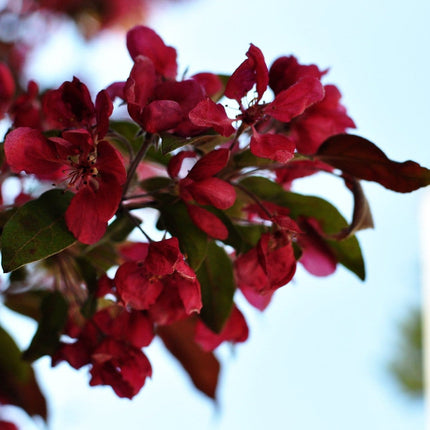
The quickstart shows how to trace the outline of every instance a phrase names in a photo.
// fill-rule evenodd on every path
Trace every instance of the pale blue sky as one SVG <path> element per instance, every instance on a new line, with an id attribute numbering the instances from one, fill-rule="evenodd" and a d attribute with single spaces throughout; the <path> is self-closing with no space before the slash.
<path id="1" fill-rule="evenodd" d="M 110 388 L 88 388 L 88 370 L 77 372 L 65 365 L 50 370 L 48 359 L 41 359 L 36 366 L 51 406 L 51 430 L 134 429 L 223 429 L 361 430 L 365 429 L 416 430 L 425 428 L 423 403 L 409 400 L 400 393 L 387 372 L 387 363 L 394 353 L 398 339 L 397 324 L 420 299 L 420 270 L 418 208 L 423 191 L 401 196 L 374 184 L 365 184 L 377 228 L 359 234 L 367 265 L 367 281 L 363 283 L 342 269 L 329 278 L 314 278 L 300 269 L 293 283 L 279 290 L 272 305 L 262 314 L 243 303 L 241 307 L 250 322 L 250 340 L 233 351 L 222 349 L 223 366 L 218 409 L 193 389 L 186 376 L 157 342 L 147 350 L 154 370 L 153 378 L 133 401 L 117 399 Z M 261 48 L 269 65 L 277 56 L 295 54 L 302 63 L 314 63 L 330 71 L 324 82 L 337 84 L 343 94 L 343 101 L 358 127 L 357 133 L 373 141 L 392 158 L 399 161 L 412 158 L 430 167 L 428 132 L 430 89 L 429 79 L 430 3 L 424 0 L 401 1 L 365 0 L 359 2 L 303 0 L 299 1 L 194 0 L 154 16 L 153 27 L 167 43 L 177 48 L 181 70 L 231 73 L 242 61 L 251 42 Z M 58 73 L 72 51 L 82 79 L 93 73 L 93 84 L 107 84 L 116 79 L 125 79 L 130 66 L 124 43 L 110 41 L 93 42 L 103 53 L 79 54 L 79 47 L 64 49 L 66 42 L 56 41 L 62 48 L 49 70 Z M 301 188 L 305 193 L 331 196 L 333 182 L 323 179 L 316 181 L 308 180 Z M 348 218 L 351 204 L 349 194 L 337 191 L 334 200 Z M 51 54 L 39 57 L 45 62 L 54 60 Z M 2 320 L 11 325 L 16 324 L 3 313 Z M 46 63 L 37 65 L 39 71 L 46 70 Z"/>

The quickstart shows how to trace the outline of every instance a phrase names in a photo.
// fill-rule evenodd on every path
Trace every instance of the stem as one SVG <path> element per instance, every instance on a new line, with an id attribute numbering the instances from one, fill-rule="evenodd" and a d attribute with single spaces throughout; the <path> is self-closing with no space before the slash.
<path id="1" fill-rule="evenodd" d="M 239 128 L 237 129 L 236 134 L 232 143 L 229 148 L 230 151 L 232 151 L 242 133 L 245 131 L 246 127 L 246 125 L 242 122 Z"/>
<path id="2" fill-rule="evenodd" d="M 273 214 L 265 207 L 257 196 L 253 193 L 240 184 L 234 183 L 230 185 L 232 185 L 236 187 L 242 191 L 250 197 L 263 211 L 269 218 L 270 220 L 273 216 Z"/>
<path id="3" fill-rule="evenodd" d="M 113 130 L 109 130 L 109 136 L 113 137 L 113 138 L 118 140 L 126 146 L 129 154 L 130 160 L 134 158 L 134 151 L 128 139 L 127 139 L 123 136 L 117 132 Z"/>
<path id="4" fill-rule="evenodd" d="M 149 242 L 154 242 L 154 240 L 144 231 L 140 225 L 140 223 L 132 216 L 128 210 L 126 210 L 125 213 L 135 225 L 141 232 L 146 238 L 148 241 Z"/>
<path id="5" fill-rule="evenodd" d="M 150 146 L 153 142 L 153 134 L 147 133 L 144 141 L 136 156 L 130 165 L 129 169 L 127 173 L 127 179 L 123 191 L 123 198 L 127 192 L 140 161 L 144 158 Z"/>

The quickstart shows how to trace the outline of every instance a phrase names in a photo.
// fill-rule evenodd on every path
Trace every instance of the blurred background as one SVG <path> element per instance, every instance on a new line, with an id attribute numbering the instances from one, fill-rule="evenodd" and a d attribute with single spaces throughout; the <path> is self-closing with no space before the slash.
<path id="1" fill-rule="evenodd" d="M 412 430 L 425 428 L 425 411 L 422 393 L 420 325 L 422 275 L 427 262 L 422 253 L 422 244 L 430 240 L 430 234 L 424 234 L 427 216 L 420 217 L 420 208 L 430 197 L 426 190 L 400 195 L 384 189 L 378 184 L 365 183 L 364 187 L 373 213 L 376 228 L 358 233 L 366 263 L 367 274 L 365 283 L 341 268 L 329 278 L 316 278 L 299 269 L 293 282 L 277 291 L 275 300 L 263 314 L 243 302 L 239 304 L 249 323 L 250 337 L 246 343 L 219 351 L 223 367 L 216 405 L 197 392 L 181 368 L 156 340 L 148 349 L 147 354 L 153 366 L 153 376 L 134 400 L 118 399 L 110 388 L 88 386 L 88 369 L 74 370 L 64 363 L 52 369 L 48 358 L 40 359 L 35 365 L 38 379 L 48 399 L 51 430 L 139 428 L 152 429 L 291 429 L 304 430 L 369 429 Z M 239 0 L 168 0 L 146 4 L 139 12 L 139 20 L 157 31 L 167 44 L 177 48 L 181 75 L 205 71 L 230 74 L 243 61 L 250 42 L 262 49 L 269 66 L 278 56 L 294 54 L 303 63 L 330 69 L 322 82 L 337 84 L 343 95 L 343 103 L 357 125 L 355 133 L 374 142 L 392 159 L 398 161 L 413 159 L 425 166 L 430 167 L 428 132 L 430 89 L 429 68 L 430 4 L 427 0 L 346 2 L 338 0 L 267 0 L 263 2 Z M 58 86 L 75 75 L 88 84 L 94 93 L 114 81 L 126 79 L 132 64 L 125 46 L 125 30 L 136 17 L 116 12 L 98 23 L 93 13 L 79 17 L 68 11 L 75 21 L 51 17 L 42 25 L 32 21 L 20 26 L 2 13 L 0 36 L 12 38 L 13 33 L 24 42 L 20 48 L 29 52 L 26 63 L 3 42 L 3 55 L 16 56 L 23 87 L 31 77 L 43 88 Z M 296 191 L 326 197 L 349 219 L 352 209 L 351 197 L 338 183 L 322 174 L 302 181 Z M 29 321 L 0 306 L 0 323 L 16 335 L 19 346 L 26 347 L 36 327 Z M 33 421 L 12 408 L 9 414 L 18 415 L 23 430 L 43 429 L 43 423 Z M 38 28 L 39 39 L 35 49 L 26 35 Z M 133 2 L 116 1 L 128 10 Z"/>

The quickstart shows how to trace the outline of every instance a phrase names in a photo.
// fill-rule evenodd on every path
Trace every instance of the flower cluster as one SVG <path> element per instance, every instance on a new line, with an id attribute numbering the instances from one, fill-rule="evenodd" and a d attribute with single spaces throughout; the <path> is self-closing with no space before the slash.
<path id="1" fill-rule="evenodd" d="M 37 288 L 42 290 L 37 297 L 39 329 L 24 356 L 34 359 L 48 353 L 54 364 L 65 360 L 76 369 L 90 364 L 91 385 L 110 385 L 118 396 L 131 398 L 137 394 L 153 371 L 144 350 L 156 335 L 180 361 L 197 387 L 214 398 L 219 368 L 214 352 L 221 344 L 245 342 L 249 325 L 236 303 L 240 293 L 254 307 L 263 312 L 277 292 L 292 280 L 300 263 L 313 276 L 330 276 L 340 264 L 364 280 L 364 263 L 355 232 L 373 225 L 369 207 L 360 184 L 360 179 L 375 181 L 394 191 L 407 192 L 429 184 L 430 171 L 413 162 L 398 163 L 390 160 L 372 142 L 345 132 L 355 126 L 340 100 L 340 92 L 335 86 L 321 83 L 327 73 L 314 65 L 301 65 L 293 55 L 279 58 L 268 68 L 261 49 L 251 44 L 241 65 L 228 77 L 207 72 L 179 78 L 176 50 L 168 45 L 151 29 L 140 25 L 127 32 L 127 47 L 134 64 L 128 77 L 98 92 L 94 102 L 86 85 L 76 78 L 39 96 L 36 82 L 29 82 L 27 89 L 16 95 L 13 77 L 6 65 L 0 65 L 0 110 L 13 124 L 5 138 L 1 183 L 14 176 L 22 190 L 13 200 L 2 199 L 2 264 L 5 271 L 12 272 L 5 294 L 5 304 L 26 300 Z M 350 224 L 326 199 L 293 193 L 295 181 L 320 172 L 338 177 L 353 194 L 355 205 Z M 115 102 L 127 107 L 126 120 L 113 119 Z M 44 271 L 41 283 L 31 284 L 32 271 Z M 148 226 L 148 213 L 157 212 L 156 226 Z M 53 303 L 65 312 L 52 313 Z M 161 240 L 152 240 L 158 229 Z M 25 284 L 27 291 L 16 294 Z"/>

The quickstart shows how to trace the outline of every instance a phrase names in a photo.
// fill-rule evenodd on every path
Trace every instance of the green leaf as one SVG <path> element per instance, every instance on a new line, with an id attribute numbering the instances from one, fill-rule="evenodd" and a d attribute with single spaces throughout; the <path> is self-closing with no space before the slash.
<path id="1" fill-rule="evenodd" d="M 57 253 L 74 244 L 76 240 L 65 224 L 64 214 L 74 194 L 57 190 L 50 190 L 41 195 L 38 199 L 29 202 L 20 207 L 4 226 L 2 237 L 2 266 L 5 272 L 10 272 L 25 264 L 42 259 Z"/>
<path id="2" fill-rule="evenodd" d="M 115 247 L 109 242 L 103 242 L 85 252 L 82 256 L 96 268 L 100 274 L 104 273 L 108 270 L 114 265 L 118 264 L 118 255 Z"/>
<path id="3" fill-rule="evenodd" d="M 204 153 L 210 152 L 212 150 L 217 146 L 229 140 L 229 138 L 222 136 L 217 133 L 203 135 L 191 138 L 185 138 L 167 133 L 161 133 L 160 138 L 161 136 L 162 141 L 161 145 L 162 149 L 162 154 L 167 154 L 186 145 L 188 145 L 194 148 L 198 149 Z"/>
<path id="4" fill-rule="evenodd" d="M 208 240 L 207 235 L 198 228 L 190 219 L 185 205 L 181 200 L 173 203 L 168 198 L 165 203 L 160 209 L 161 217 L 157 227 L 163 225 L 165 229 L 174 236 L 178 238 L 181 251 L 186 257 L 189 265 L 195 270 L 201 265 L 206 256 L 208 244 Z"/>
<path id="5" fill-rule="evenodd" d="M 252 166 L 259 167 L 269 166 L 275 163 L 271 160 L 255 156 L 249 149 L 235 154 L 233 159 L 234 163 L 237 168 L 252 167 Z"/>
<path id="6" fill-rule="evenodd" d="M 226 243 L 234 247 L 238 253 L 245 253 L 251 249 L 256 246 L 262 234 L 267 231 L 267 227 L 263 225 L 236 225 L 235 223 L 234 227 L 236 231 L 240 237 L 240 242 L 236 242 L 230 241 L 230 237 L 234 237 L 230 235 Z"/>
<path id="7" fill-rule="evenodd" d="M 98 288 L 98 284 L 97 273 L 96 268 L 92 262 L 87 259 L 83 257 L 77 257 L 76 260 L 77 267 L 83 280 L 84 280 L 88 291 L 88 295 L 86 299 L 81 308 L 81 313 L 84 317 L 88 319 L 92 317 L 96 310 L 97 304 L 97 298 L 96 296 Z"/>
<path id="8" fill-rule="evenodd" d="M 124 241 L 133 230 L 141 221 L 136 217 L 119 212 L 116 216 L 115 220 L 109 225 L 105 234 L 103 237 L 103 242 L 107 241 L 120 242 Z"/>
<path id="9" fill-rule="evenodd" d="M 46 422 L 47 416 L 47 411 L 46 402 L 37 382 L 31 365 L 21 359 L 21 352 L 14 341 L 4 329 L 0 327 L 0 398 L 5 399 L 6 402 L 20 407 L 31 416 L 36 415 L 40 415 Z"/>
<path id="10" fill-rule="evenodd" d="M 130 145 L 134 152 L 137 152 L 141 146 L 144 138 L 141 128 L 133 122 L 125 121 L 110 121 L 110 128 L 119 135 L 110 134 L 109 133 L 107 137 L 115 141 L 123 151 L 128 152 L 129 149 L 123 140 L 119 136 L 122 136 Z"/>
<path id="11" fill-rule="evenodd" d="M 68 304 L 60 292 L 53 292 L 44 298 L 41 305 L 41 316 L 38 328 L 33 338 L 29 347 L 23 354 L 23 358 L 28 361 L 33 361 L 44 355 L 52 355 L 58 347 L 59 343 L 59 339 L 67 320 Z"/>
<path id="12" fill-rule="evenodd" d="M 12 216 L 13 215 L 14 215 L 17 210 L 18 209 L 14 207 L 14 208 L 9 209 L 2 212 L 0 212 L 0 235 L 5 225 Z"/>
<path id="13" fill-rule="evenodd" d="M 290 216 L 294 219 L 303 216 L 317 219 L 323 231 L 328 235 L 334 235 L 347 228 L 348 224 L 343 217 L 335 207 L 325 200 L 318 197 L 302 195 L 286 191 L 278 184 L 262 177 L 250 177 L 241 181 L 241 185 L 245 187 L 254 194 L 261 200 L 265 200 L 290 209 Z M 365 276 L 365 271 L 364 262 L 359 244 L 355 235 L 341 241 L 325 240 L 335 254 L 338 262 L 357 275 L 360 279 L 364 280 Z"/>
<path id="14" fill-rule="evenodd" d="M 160 164 L 164 166 L 167 166 L 171 157 L 171 155 L 169 154 L 162 155 L 164 154 L 158 149 L 153 146 L 150 146 L 145 156 L 145 161 L 151 161 Z"/>
<path id="15" fill-rule="evenodd" d="M 223 248 L 218 246 L 214 241 L 209 243 L 207 256 L 196 273 L 201 286 L 203 307 L 201 311 L 200 316 L 207 326 L 213 331 L 217 333 L 221 331 L 233 308 L 233 298 L 236 287 L 234 279 L 232 262 Z"/>
<path id="16" fill-rule="evenodd" d="M 161 133 L 160 136 L 162 140 L 161 146 L 163 155 L 167 154 L 171 152 L 188 144 L 190 140 L 189 138 L 186 138 L 174 135 L 167 133 Z"/>
<path id="17" fill-rule="evenodd" d="M 170 178 L 166 177 L 159 176 L 155 177 L 151 177 L 147 179 L 140 182 L 140 186 L 146 191 L 151 192 L 155 192 L 173 185 L 173 181 Z"/>

